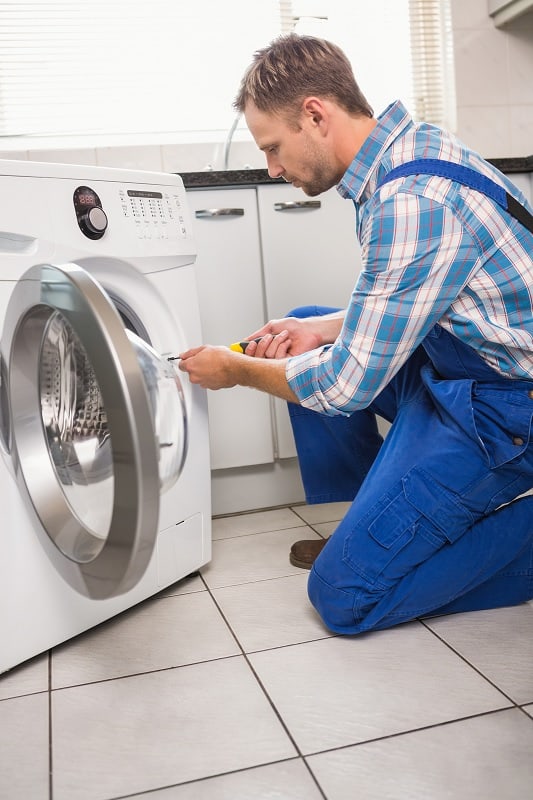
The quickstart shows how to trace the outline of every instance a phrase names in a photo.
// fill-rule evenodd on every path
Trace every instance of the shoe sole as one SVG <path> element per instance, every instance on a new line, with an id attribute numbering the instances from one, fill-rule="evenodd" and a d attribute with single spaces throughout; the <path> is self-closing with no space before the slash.
<path id="1" fill-rule="evenodd" d="M 289 556 L 289 560 L 292 565 L 299 568 L 310 570 L 312 566 L 313 562 L 303 561 L 299 560 L 290 553 Z"/>

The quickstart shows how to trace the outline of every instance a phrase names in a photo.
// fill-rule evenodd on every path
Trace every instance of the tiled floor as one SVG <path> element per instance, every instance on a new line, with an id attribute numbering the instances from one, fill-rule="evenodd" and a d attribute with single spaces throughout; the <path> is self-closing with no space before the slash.
<path id="1" fill-rule="evenodd" d="M 335 637 L 324 628 L 306 598 L 306 573 L 288 564 L 289 544 L 302 537 L 328 535 L 344 512 L 344 504 L 279 509 L 214 520 L 214 559 L 203 571 L 119 617 L 0 678 L 0 799 L 5 800 L 105 800 L 137 797 L 152 800 L 352 800 L 522 800 L 533 795 L 533 605 L 425 620 L 360 637 Z"/>

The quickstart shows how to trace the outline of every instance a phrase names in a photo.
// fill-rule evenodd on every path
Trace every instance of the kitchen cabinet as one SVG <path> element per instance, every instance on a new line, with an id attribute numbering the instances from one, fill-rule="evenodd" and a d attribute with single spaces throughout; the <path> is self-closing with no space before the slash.
<path id="1" fill-rule="evenodd" d="M 524 14 L 529 14 L 533 13 L 533 0 L 487 0 L 489 14 L 497 27 L 503 27 Z"/>
<path id="2" fill-rule="evenodd" d="M 333 189 L 315 198 L 308 198 L 302 191 L 289 186 L 273 184 L 257 187 L 264 274 L 267 318 L 272 319 L 284 316 L 293 308 L 303 305 L 323 305 L 343 308 L 347 304 L 361 268 L 361 258 L 355 230 L 355 210 L 352 202 L 344 199 Z M 273 407 L 276 451 L 279 458 L 295 457 L 296 452 L 286 405 L 283 401 L 274 398 Z"/>
<path id="3" fill-rule="evenodd" d="M 261 254 L 259 235 L 256 192 L 254 188 L 200 190 L 188 192 L 188 199 L 193 217 L 197 251 L 196 269 L 200 306 L 203 339 L 205 343 L 220 345 L 239 340 L 261 325 L 265 319 Z M 212 470 L 225 469 L 272 462 L 274 455 L 270 396 L 238 386 L 227 390 L 208 393 L 208 406 Z"/>
<path id="4" fill-rule="evenodd" d="M 284 317 L 294 306 L 318 304 L 342 307 L 346 305 L 360 270 L 360 259 L 355 230 L 355 215 L 352 203 L 342 199 L 334 188 L 314 199 L 307 197 L 302 191 L 285 184 L 268 184 L 245 188 L 203 189 L 189 190 L 188 197 L 193 215 L 198 254 L 196 266 L 204 342 L 227 345 L 246 336 L 269 319 Z M 219 392 L 209 392 L 208 397 L 212 469 L 216 470 L 271 463 L 276 459 L 294 458 L 296 454 L 286 403 L 242 386 Z"/>
<path id="5" fill-rule="evenodd" d="M 344 199 L 333 189 L 315 198 L 311 198 L 289 185 L 276 185 L 257 186 L 264 272 L 267 315 L 269 319 L 281 317 L 296 306 L 315 304 L 345 307 L 361 268 L 361 263 L 355 228 L 355 210 L 352 202 Z"/>

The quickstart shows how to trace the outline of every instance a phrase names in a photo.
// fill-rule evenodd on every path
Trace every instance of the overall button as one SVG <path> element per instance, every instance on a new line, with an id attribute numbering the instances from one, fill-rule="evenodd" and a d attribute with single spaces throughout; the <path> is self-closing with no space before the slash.
<path id="1" fill-rule="evenodd" d="M 514 445 L 520 446 L 524 444 L 524 440 L 520 437 L 518 436 L 514 436 L 516 437 L 513 437 L 512 441 Z"/>
<path id="2" fill-rule="evenodd" d="M 529 390 L 528 393 L 528 397 L 531 399 L 533 399 L 533 390 Z"/>

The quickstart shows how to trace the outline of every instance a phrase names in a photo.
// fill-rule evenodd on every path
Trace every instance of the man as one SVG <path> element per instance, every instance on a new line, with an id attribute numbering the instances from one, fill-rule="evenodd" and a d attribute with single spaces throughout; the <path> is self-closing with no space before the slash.
<path id="1" fill-rule="evenodd" d="M 533 597 L 533 496 L 525 495 L 533 486 L 533 281 L 531 207 L 505 176 L 446 132 L 426 124 L 415 124 L 400 102 L 394 103 L 377 119 L 358 88 L 346 57 L 336 46 L 323 40 L 290 34 L 257 53 L 242 82 L 236 103 L 266 159 L 271 177 L 282 177 L 312 197 L 336 185 L 341 195 L 354 201 L 363 267 L 346 311 L 274 320 L 253 333 L 245 354 L 207 345 L 182 354 L 180 366 L 194 382 L 213 390 L 240 384 L 289 400 L 304 481 L 321 467 L 327 493 L 347 474 L 339 495 L 354 501 L 323 549 L 297 551 L 305 566 L 312 563 L 308 595 L 330 630 L 350 634 L 387 627 L 421 616 L 517 604 Z M 458 179 L 420 172 L 386 181 L 393 169 L 417 159 L 428 165 L 445 162 L 475 170 L 475 189 Z M 383 445 L 376 433 L 374 412 L 393 423 Z M 521 223 L 500 205 L 500 192 L 520 211 Z M 496 201 L 485 193 L 485 178 L 491 179 Z"/>

